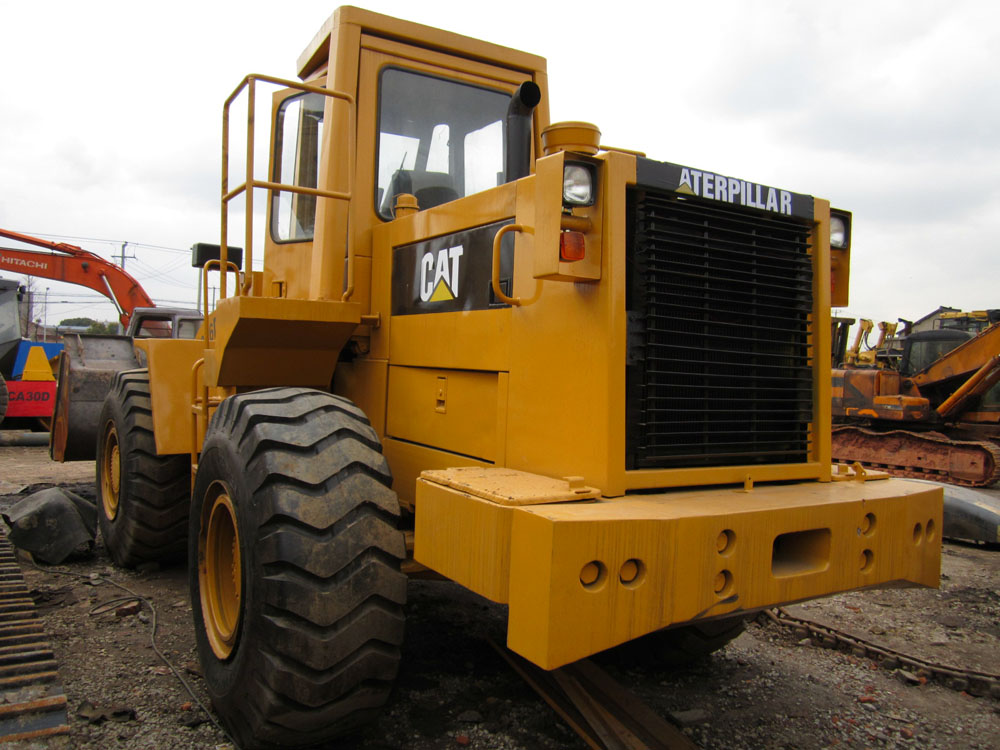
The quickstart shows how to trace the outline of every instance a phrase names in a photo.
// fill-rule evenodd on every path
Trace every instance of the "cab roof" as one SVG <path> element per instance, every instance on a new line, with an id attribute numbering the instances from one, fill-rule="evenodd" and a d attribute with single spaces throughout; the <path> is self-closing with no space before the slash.
<path id="1" fill-rule="evenodd" d="M 373 35 L 475 60 L 503 67 L 530 72 L 545 72 L 547 61 L 542 57 L 424 25 L 350 6 L 342 6 L 334 11 L 299 57 L 297 63 L 298 74 L 303 80 L 320 71 L 328 63 L 331 37 L 343 26 L 352 25 L 359 27 L 362 33 Z"/>

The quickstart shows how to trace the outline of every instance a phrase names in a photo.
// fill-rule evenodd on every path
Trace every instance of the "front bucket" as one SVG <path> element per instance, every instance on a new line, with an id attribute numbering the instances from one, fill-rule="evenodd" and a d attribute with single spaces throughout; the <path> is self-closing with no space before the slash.
<path id="1" fill-rule="evenodd" d="M 134 352 L 132 338 L 125 336 L 91 335 L 76 334 L 66 337 L 64 351 L 60 354 L 58 381 L 50 444 L 50 457 L 59 462 L 95 459 L 99 417 L 105 398 L 109 391 L 114 374 L 120 371 L 140 367 Z"/>

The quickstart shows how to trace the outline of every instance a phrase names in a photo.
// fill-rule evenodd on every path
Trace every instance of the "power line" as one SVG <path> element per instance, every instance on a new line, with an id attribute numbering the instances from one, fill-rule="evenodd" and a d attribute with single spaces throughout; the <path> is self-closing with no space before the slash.
<path id="1" fill-rule="evenodd" d="M 42 238 L 65 240 L 73 240 L 79 242 L 95 242 L 107 244 L 118 247 L 124 244 L 136 247 L 141 247 L 177 253 L 189 254 L 190 250 L 139 242 L 120 240 L 61 235 L 46 233 L 22 231 L 19 233 Z"/>
<path id="2" fill-rule="evenodd" d="M 58 304 L 63 305 L 74 305 L 84 307 L 107 304 L 106 305 L 114 307 L 111 301 L 106 298 L 96 298 L 92 300 L 82 299 L 50 299 L 48 303 L 50 305 Z M 159 306 L 168 305 L 194 306 L 194 301 L 190 299 L 182 300 L 175 300 L 159 298 L 155 301 Z"/>

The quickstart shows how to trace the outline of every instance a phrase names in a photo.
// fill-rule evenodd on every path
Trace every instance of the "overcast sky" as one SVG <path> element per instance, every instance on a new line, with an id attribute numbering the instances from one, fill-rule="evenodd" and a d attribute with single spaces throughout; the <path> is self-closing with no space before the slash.
<path id="1" fill-rule="evenodd" d="M 370 1 L 364 7 L 542 55 L 548 59 L 552 120 L 589 120 L 601 127 L 603 143 L 645 151 L 648 156 L 823 197 L 854 213 L 851 305 L 844 313 L 876 319 L 916 318 L 943 304 L 972 310 L 1000 306 L 996 283 L 1000 238 L 1000 4 L 978 0 L 809 3 L 791 0 L 631 3 L 549 4 L 516 0 L 496 5 L 455 2 Z M 110 258 L 128 241 L 126 266 L 159 303 L 195 303 L 196 275 L 189 267 L 188 247 L 195 241 L 217 242 L 222 102 L 246 73 L 255 72 L 294 77 L 297 57 L 336 5 L 312 0 L 158 3 L 0 0 L 0 227 L 67 240 Z M 112 320 L 113 309 L 82 289 L 39 280 L 38 288 L 50 287 L 48 322 L 81 315 Z"/>

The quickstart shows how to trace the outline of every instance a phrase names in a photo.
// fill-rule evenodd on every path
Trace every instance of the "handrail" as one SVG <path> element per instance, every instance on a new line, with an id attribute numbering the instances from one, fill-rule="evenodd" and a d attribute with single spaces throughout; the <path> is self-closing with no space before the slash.
<path id="1" fill-rule="evenodd" d="M 351 201 L 353 194 L 353 174 L 349 173 L 347 191 L 331 191 L 254 179 L 254 161 L 256 86 L 257 81 L 316 94 L 343 101 L 348 104 L 348 136 L 352 142 L 355 137 L 355 98 L 349 94 L 301 82 L 260 74 L 251 74 L 246 76 L 225 101 L 223 115 L 222 193 L 220 261 L 228 266 L 228 248 L 227 244 L 229 203 L 237 196 L 246 192 L 245 245 L 245 267 L 251 272 L 253 255 L 253 188 L 261 188 L 276 192 L 284 191 L 336 200 Z M 229 189 L 229 118 L 231 105 L 244 89 L 248 89 L 246 174 L 245 181 L 232 190 Z M 220 285 L 220 299 L 228 297 L 227 274 L 223 273 Z M 252 273 L 246 273 L 241 293 L 249 293 L 252 283 Z M 354 143 L 348 143 L 348 153 L 353 153 Z M 352 262 L 349 251 L 348 266 Z"/>
<path id="2" fill-rule="evenodd" d="M 503 303 L 513 306 L 519 306 L 523 304 L 520 297 L 512 297 L 503 292 L 500 286 L 501 245 L 503 236 L 508 232 L 519 232 L 534 235 L 534 228 L 530 226 L 517 224 L 509 224 L 501 227 L 497 232 L 493 241 L 491 284 L 495 296 Z"/>
<path id="3" fill-rule="evenodd" d="M 209 314 L 208 291 L 208 271 L 214 268 L 218 269 L 222 277 L 223 282 L 220 282 L 220 289 L 224 287 L 224 282 L 230 271 L 235 274 L 237 281 L 237 287 L 239 287 L 239 267 L 232 261 L 226 261 L 227 268 L 225 273 L 222 272 L 222 261 L 218 259 L 212 259 L 205 262 L 201 270 L 202 284 L 202 298 L 204 306 L 204 316 L 207 320 Z M 206 347 L 210 346 L 210 339 L 208 331 L 208 326 L 204 326 Z M 239 288 L 236 295 L 239 296 Z"/>
<path id="4" fill-rule="evenodd" d="M 253 180 L 253 187 L 264 188 L 279 191 L 286 191 L 321 197 L 345 200 L 350 200 L 352 196 L 350 192 L 330 191 L 320 190 L 320 189 L 259 180 Z M 241 193 L 246 190 L 246 183 L 242 183 L 223 198 L 227 200 L 237 196 Z"/>
<path id="5" fill-rule="evenodd" d="M 203 422 L 207 428 L 208 411 L 207 406 L 207 386 L 204 399 L 200 399 L 198 393 L 198 376 L 205 363 L 204 358 L 198 358 L 191 367 L 191 390 L 192 398 L 191 409 L 193 416 L 191 427 L 191 459 L 192 467 L 197 466 L 200 442 L 200 436 L 198 417 L 203 415 Z M 192 477 L 191 481 L 193 490 L 194 477 L 196 472 L 192 470 Z"/>

